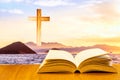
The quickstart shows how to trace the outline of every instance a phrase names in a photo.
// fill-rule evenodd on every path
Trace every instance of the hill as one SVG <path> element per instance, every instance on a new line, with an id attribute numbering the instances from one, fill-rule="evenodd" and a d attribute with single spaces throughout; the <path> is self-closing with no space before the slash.
<path id="1" fill-rule="evenodd" d="M 26 45 L 37 53 L 39 54 L 44 53 L 48 53 L 49 50 L 55 48 L 53 49 L 57 48 L 56 49 L 66 48 L 70 48 L 70 46 L 66 46 L 60 43 L 54 42 L 50 42 L 48 43 L 42 42 L 42 44 L 43 45 L 39 46 L 36 44 L 32 42 L 28 42 L 27 44 L 26 42 Z"/>
<path id="2" fill-rule="evenodd" d="M 120 47 L 107 45 L 103 44 L 99 44 L 91 46 L 82 46 L 78 47 L 66 46 L 60 43 L 54 42 L 50 42 L 48 43 L 42 42 L 42 46 L 38 46 L 38 45 L 32 42 L 25 43 L 25 44 L 21 42 L 15 42 L 7 46 L 0 49 L 0 54 L 35 54 L 36 53 L 40 54 L 43 53 L 41 54 L 45 53 L 49 53 L 47 52 L 51 49 L 57 49 L 67 51 L 73 54 L 75 54 L 83 50 L 87 49 L 96 48 L 100 48 L 108 52 L 111 52 L 117 54 L 115 53 L 120 53 Z"/>
<path id="3" fill-rule="evenodd" d="M 25 44 L 30 47 L 32 49 L 37 53 L 39 54 L 40 53 L 46 53 L 51 49 L 58 49 L 70 52 L 71 53 L 75 54 L 83 50 L 87 49 L 96 48 L 100 48 L 108 52 L 116 53 L 120 53 L 120 47 L 112 46 L 103 44 L 99 44 L 91 46 L 82 46 L 78 47 L 66 46 L 60 43 L 54 42 L 50 42 L 48 43 L 42 42 L 42 46 L 39 46 L 32 42 L 29 42 Z"/>
<path id="4" fill-rule="evenodd" d="M 95 47 L 96 48 L 100 48 L 106 51 L 114 53 L 120 53 L 120 47 L 107 45 L 103 44 L 99 44 L 101 45 L 94 45 L 93 48 Z"/>
<path id="5" fill-rule="evenodd" d="M 77 53 L 83 50 L 88 49 L 95 48 L 99 48 L 111 53 L 118 54 L 120 53 L 120 47 L 107 45 L 103 44 L 98 44 L 96 45 L 90 46 L 84 47 L 86 46 L 77 47 L 65 48 L 61 48 L 61 50 L 63 50 L 73 53 Z"/>
<path id="6" fill-rule="evenodd" d="M 21 42 L 15 42 L 11 44 L 4 47 L 0 49 L 0 54 L 35 54 L 36 52 L 31 49 L 23 43 Z"/>
<path id="7" fill-rule="evenodd" d="M 39 47 L 44 48 L 68 48 L 72 46 L 67 46 L 60 43 L 54 42 L 47 42 L 49 43 L 42 42 L 42 46 Z"/>

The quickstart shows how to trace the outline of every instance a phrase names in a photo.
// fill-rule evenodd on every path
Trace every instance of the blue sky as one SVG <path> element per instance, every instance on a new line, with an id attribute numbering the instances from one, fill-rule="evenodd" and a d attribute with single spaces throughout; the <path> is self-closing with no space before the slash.
<path id="1" fill-rule="evenodd" d="M 0 3 L 0 11 L 2 15 L 3 13 L 5 17 L 7 13 L 8 14 L 9 14 L 13 15 L 12 14 L 16 15 L 20 14 L 18 15 L 22 14 L 27 15 L 30 13 L 30 14 L 34 14 L 34 12 L 33 12 L 36 8 L 40 8 L 49 12 L 51 12 L 55 10 L 57 10 L 61 9 L 59 10 L 63 9 L 61 10 L 68 9 L 77 7 L 87 4 L 94 4 L 102 2 L 104 0 L 100 1 L 102 0 L 98 1 L 99 0 L 78 0 L 80 1 L 76 0 L 1 0 Z"/>
<path id="2" fill-rule="evenodd" d="M 120 39 L 120 4 L 119 6 L 120 2 L 119 0 L 0 0 L 0 33 L 1 31 L 0 38 L 0 42 L 2 42 L 0 46 L 3 46 L 12 42 L 18 41 L 27 42 L 31 41 L 35 42 L 36 40 L 36 25 L 34 21 L 29 21 L 28 17 L 31 16 L 35 16 L 36 14 L 36 9 L 38 8 L 42 9 L 42 15 L 45 16 L 50 16 L 51 20 L 48 22 L 43 22 L 42 25 L 42 41 L 47 42 L 59 42 L 63 43 L 67 45 L 72 45 L 76 46 L 85 45 L 92 45 L 100 43 L 101 44 L 107 44 L 120 46 L 118 43 Z M 92 41 L 94 38 L 94 42 Z"/>

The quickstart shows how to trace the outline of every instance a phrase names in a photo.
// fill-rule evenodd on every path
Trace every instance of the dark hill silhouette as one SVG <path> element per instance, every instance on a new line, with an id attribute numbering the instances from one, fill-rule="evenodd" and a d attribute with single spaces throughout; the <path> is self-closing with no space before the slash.
<path id="1" fill-rule="evenodd" d="M 36 52 L 31 49 L 24 44 L 25 43 L 19 42 L 15 42 L 7 46 L 0 49 L 0 54 L 35 54 Z"/>

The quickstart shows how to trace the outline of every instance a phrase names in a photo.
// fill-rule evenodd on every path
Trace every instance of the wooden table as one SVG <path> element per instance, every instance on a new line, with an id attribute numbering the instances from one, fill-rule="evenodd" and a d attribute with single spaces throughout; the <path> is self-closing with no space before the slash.
<path id="1" fill-rule="evenodd" d="M 70 74 L 66 73 L 60 73 L 44 74 L 37 74 L 37 72 L 36 72 L 39 66 L 40 65 L 35 64 L 27 65 L 2 65 L 1 63 L 0 68 L 0 80 L 120 80 L 120 64 L 114 64 L 114 67 L 118 70 L 118 74 L 110 73 L 86 73 L 82 74 L 76 73 L 75 74 L 69 73 Z"/>

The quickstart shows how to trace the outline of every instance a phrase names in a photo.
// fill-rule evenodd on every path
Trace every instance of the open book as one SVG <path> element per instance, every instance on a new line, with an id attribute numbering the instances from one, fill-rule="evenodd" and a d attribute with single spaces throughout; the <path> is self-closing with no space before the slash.
<path id="1" fill-rule="evenodd" d="M 112 66 L 111 59 L 109 55 L 107 55 L 107 52 L 98 48 L 93 48 L 95 49 L 89 49 L 79 52 L 75 57 L 74 59 L 73 55 L 68 52 L 60 50 L 50 50 L 46 57 L 40 66 L 38 70 L 38 73 L 49 72 L 74 72 L 72 73 L 77 72 L 79 71 L 80 73 L 87 72 L 95 71 L 110 72 L 116 72 L 116 69 Z"/>

